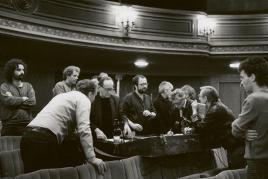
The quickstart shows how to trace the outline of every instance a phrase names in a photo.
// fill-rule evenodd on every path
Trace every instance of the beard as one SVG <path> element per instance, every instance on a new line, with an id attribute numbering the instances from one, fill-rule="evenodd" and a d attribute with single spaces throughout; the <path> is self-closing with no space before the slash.
<path id="1" fill-rule="evenodd" d="M 138 89 L 138 91 L 140 94 L 144 94 L 146 92 L 147 88 L 140 88 L 142 89 Z"/>
<path id="2" fill-rule="evenodd" d="M 19 80 L 23 80 L 24 78 L 24 74 L 20 74 L 22 75 L 14 76 L 14 79 Z"/>

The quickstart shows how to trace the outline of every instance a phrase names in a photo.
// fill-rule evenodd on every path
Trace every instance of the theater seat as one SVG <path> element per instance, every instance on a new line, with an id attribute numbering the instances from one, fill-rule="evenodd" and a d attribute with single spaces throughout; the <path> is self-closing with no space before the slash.
<path id="1" fill-rule="evenodd" d="M 3 136 L 1 137 L 0 138 L 0 152 L 5 151 L 20 149 L 20 146 L 21 136 Z"/>
<path id="2" fill-rule="evenodd" d="M 67 168 L 53 169 L 46 169 L 40 170 L 25 174 L 16 176 L 15 179 L 79 179 L 78 173 L 77 172 L 75 168 L 71 167 L 65 167 Z"/>
<path id="3" fill-rule="evenodd" d="M 140 166 L 141 166 L 141 157 L 137 156 L 133 156 L 135 157 L 131 157 L 126 159 L 121 160 L 124 166 L 124 170 L 126 171 L 126 178 L 131 179 L 140 179 L 144 178 L 142 174 Z"/>
<path id="4" fill-rule="evenodd" d="M 246 170 L 244 167 L 243 169 L 231 170 L 226 170 L 222 172 L 215 176 L 215 179 L 244 179 L 248 178 L 246 176 Z"/>
<path id="5" fill-rule="evenodd" d="M 221 172 L 215 176 L 211 176 L 210 177 L 209 172 L 205 172 L 197 174 L 195 174 L 187 176 L 180 178 L 181 179 L 201 179 L 199 178 L 208 179 L 244 179 L 248 178 L 246 176 L 246 169 L 242 168 L 244 169 L 230 170 L 226 170 Z M 206 175 L 207 174 L 209 175 Z"/>
<path id="6" fill-rule="evenodd" d="M 20 151 L 21 150 L 12 150 L 14 151 L 10 151 L 0 152 L 0 176 L 3 177 L 14 177 L 17 175 L 24 173 L 23 163 L 21 158 Z"/>
<path id="7" fill-rule="evenodd" d="M 80 179 L 126 179 L 126 176 L 122 162 L 121 163 L 118 159 L 117 161 L 112 161 L 106 162 L 107 166 L 107 171 L 103 174 L 105 175 L 100 175 L 94 166 L 90 164 L 78 166 L 76 168 L 78 172 L 79 176 Z"/>

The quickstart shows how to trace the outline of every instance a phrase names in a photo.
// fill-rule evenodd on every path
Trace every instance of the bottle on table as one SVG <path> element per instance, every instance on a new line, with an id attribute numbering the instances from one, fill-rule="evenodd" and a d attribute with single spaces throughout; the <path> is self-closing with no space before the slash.
<path id="1" fill-rule="evenodd" d="M 114 127 L 113 125 L 114 128 L 113 133 L 113 137 L 114 143 L 120 143 L 121 141 L 122 131 L 120 127 L 120 121 L 118 119 L 114 119 Z"/>

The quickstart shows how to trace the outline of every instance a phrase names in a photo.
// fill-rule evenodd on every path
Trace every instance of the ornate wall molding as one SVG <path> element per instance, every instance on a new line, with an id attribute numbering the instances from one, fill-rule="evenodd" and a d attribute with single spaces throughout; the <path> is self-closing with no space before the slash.
<path id="1" fill-rule="evenodd" d="M 214 34 L 208 38 L 197 35 L 197 15 L 205 13 L 197 12 L 170 10 L 133 6 L 139 13 L 135 28 L 129 33 L 128 37 L 124 37 L 116 23 L 115 18 L 111 8 L 120 4 L 102 0 L 70 1 L 72 0 L 0 0 L 0 33 L 29 38 L 60 43 L 110 49 L 156 53 L 201 55 L 254 54 L 267 53 L 268 39 L 268 15 L 238 15 L 234 16 L 226 15 L 218 15 L 208 16 L 217 19 L 217 25 Z"/>
<path id="2" fill-rule="evenodd" d="M 210 54 L 213 55 L 224 55 L 245 54 L 268 54 L 268 45 L 252 45 L 248 46 L 227 46 L 211 47 L 210 50 Z"/>
<path id="3" fill-rule="evenodd" d="M 129 39 L 100 35 L 78 32 L 63 29 L 36 24 L 32 23 L 28 23 L 0 17 L 0 32 L 4 34 L 8 34 L 27 37 L 32 38 L 36 38 L 41 40 L 52 41 L 56 41 L 62 43 L 76 44 L 83 46 L 90 46 L 100 48 L 111 48 L 119 50 L 134 51 L 140 50 L 141 51 L 156 53 L 170 53 L 175 54 L 186 53 L 207 54 L 210 47 L 206 44 L 199 43 L 181 42 L 182 43 L 175 42 L 165 42 L 159 41 L 134 39 L 130 38 Z"/>

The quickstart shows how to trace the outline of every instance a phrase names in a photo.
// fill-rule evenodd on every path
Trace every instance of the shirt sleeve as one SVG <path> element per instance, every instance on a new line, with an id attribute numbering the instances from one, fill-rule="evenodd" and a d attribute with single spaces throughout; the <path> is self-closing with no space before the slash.
<path id="1" fill-rule="evenodd" d="M 30 107 L 34 106 L 36 103 L 35 91 L 34 90 L 31 84 L 28 83 L 27 96 L 29 99 L 27 101 L 23 102 L 23 105 Z"/>
<path id="2" fill-rule="evenodd" d="M 65 89 L 64 89 L 63 85 L 62 85 L 59 83 L 57 83 L 53 89 L 52 92 L 54 97 L 55 96 L 59 94 L 64 93 L 65 93 Z"/>
<path id="3" fill-rule="evenodd" d="M 8 106 L 18 106 L 22 104 L 24 100 L 23 99 L 22 97 L 13 96 L 7 84 L 3 83 L 1 86 L 0 93 L 1 97 L 1 101 L 3 105 Z"/>
<path id="4" fill-rule="evenodd" d="M 92 135 L 90 127 L 90 122 L 89 117 L 90 119 L 90 113 L 91 105 L 90 101 L 84 98 L 81 98 L 77 99 L 76 113 L 77 129 L 77 130 L 80 137 L 80 141 L 87 159 L 89 160 L 93 158 L 95 158 L 95 154 L 93 144 Z"/>
<path id="5" fill-rule="evenodd" d="M 238 117 L 232 124 L 232 134 L 237 137 L 245 137 L 245 133 L 247 129 L 249 129 L 251 124 L 255 121 L 258 115 L 258 113 L 256 105 L 252 96 L 248 96 L 243 103 L 242 107 L 242 111 L 240 115 Z"/>

